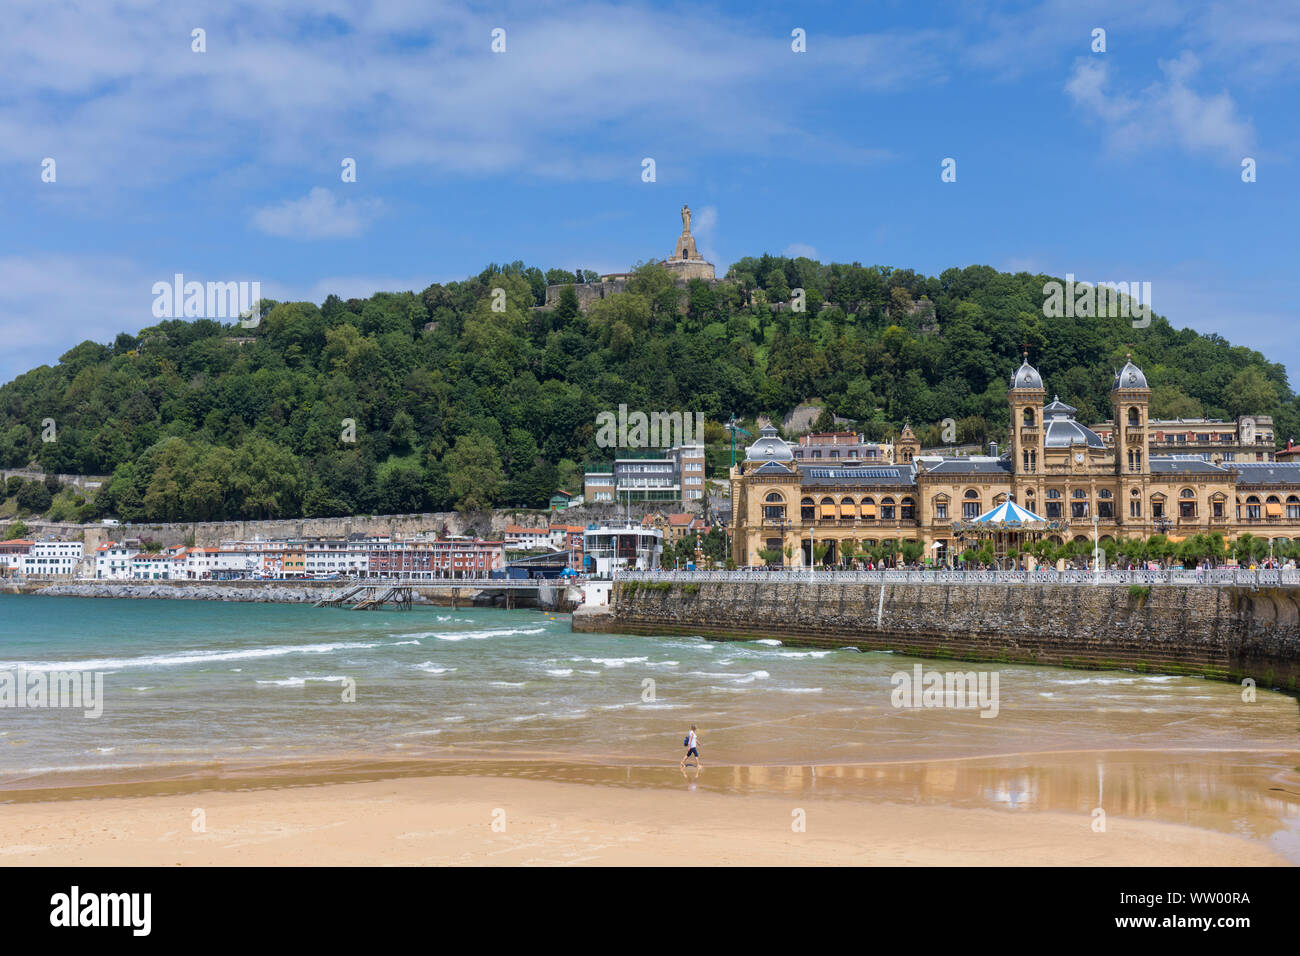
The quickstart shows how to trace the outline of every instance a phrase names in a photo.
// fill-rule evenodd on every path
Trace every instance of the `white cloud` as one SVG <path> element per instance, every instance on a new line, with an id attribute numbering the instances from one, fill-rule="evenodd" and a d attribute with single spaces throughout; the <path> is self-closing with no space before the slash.
<path id="1" fill-rule="evenodd" d="M 783 250 L 782 255 L 792 258 L 804 257 L 815 260 L 818 258 L 818 250 L 813 246 L 802 243 L 792 243 Z"/>
<path id="2" fill-rule="evenodd" d="M 802 81 L 777 70 L 795 55 L 765 27 L 696 7 L 580 1 L 522 7 L 510 14 L 507 53 L 490 53 L 490 32 L 502 15 L 439 4 L 384 4 L 384 13 L 336 0 L 269 0 L 229 4 L 206 15 L 207 53 L 190 52 L 191 13 L 159 0 L 134 0 L 130 17 L 117 6 L 16 0 L 0 33 L 0 56 L 6 64 L 6 96 L 0 99 L 0 162 L 30 163 L 31 143 L 59 161 L 61 183 L 109 192 L 164 185 L 182 176 L 212 174 L 257 157 L 258 173 L 319 162 L 321 156 L 356 156 L 363 177 L 414 167 L 427 176 L 515 173 L 541 178 L 634 179 L 646 154 L 687 168 L 716 136 L 719 117 L 745 116 L 745 137 L 729 138 L 727 148 L 757 155 L 809 155 L 849 162 L 880 155 L 881 151 L 801 126 L 799 109 L 810 86 L 894 88 L 933 80 L 942 57 L 921 55 L 921 42 L 876 35 L 823 37 Z"/>
<path id="3" fill-rule="evenodd" d="M 1254 132 L 1252 121 L 1238 115 L 1236 104 L 1228 93 L 1201 94 L 1190 85 L 1201 65 L 1193 53 L 1185 52 L 1173 60 L 1159 62 L 1163 78 L 1136 92 L 1114 91 L 1109 62 L 1096 59 L 1078 59 L 1064 89 L 1077 108 L 1100 123 L 1106 131 L 1109 147 L 1118 152 L 1133 152 L 1174 142 L 1187 152 L 1209 155 L 1235 165 L 1253 150 Z"/>
<path id="4" fill-rule="evenodd" d="M 722 265 L 716 248 L 718 220 L 718 211 L 716 206 L 708 205 L 692 211 L 692 234 L 696 238 L 698 251 L 708 261 L 718 265 Z"/>
<path id="5" fill-rule="evenodd" d="M 361 235 L 369 223 L 383 209 L 380 200 L 339 200 L 330 190 L 315 186 L 303 199 L 285 201 L 257 210 L 252 217 L 252 225 L 260 231 L 273 236 L 302 239 L 322 239 L 351 238 Z"/>
<path id="6" fill-rule="evenodd" d="M 1300 66 L 1300 6 L 1292 0 L 1230 0 L 1208 4 L 1189 26 L 1189 34 L 1207 59 L 1253 83 L 1266 83 L 1278 78 L 1290 79 Z"/>

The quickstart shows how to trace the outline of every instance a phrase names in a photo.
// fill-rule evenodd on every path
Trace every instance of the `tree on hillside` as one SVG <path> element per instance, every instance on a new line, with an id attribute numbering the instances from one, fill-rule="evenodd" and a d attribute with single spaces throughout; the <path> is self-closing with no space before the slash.
<path id="1" fill-rule="evenodd" d="M 1263 409 L 1272 408 L 1278 399 L 1276 387 L 1266 377 L 1261 370 L 1253 366 L 1248 366 L 1237 373 L 1228 384 L 1224 392 L 1223 400 L 1230 414 L 1234 417 L 1253 413 L 1258 414 Z"/>
<path id="2" fill-rule="evenodd" d="M 16 497 L 16 503 L 20 509 L 20 513 L 43 514 L 50 508 L 53 496 L 42 481 L 27 481 L 19 490 Z"/>
<path id="3" fill-rule="evenodd" d="M 449 489 L 457 509 L 463 513 L 485 510 L 492 507 L 497 501 L 502 482 L 502 466 L 496 446 L 486 435 L 476 432 L 458 438 L 445 460 Z"/>

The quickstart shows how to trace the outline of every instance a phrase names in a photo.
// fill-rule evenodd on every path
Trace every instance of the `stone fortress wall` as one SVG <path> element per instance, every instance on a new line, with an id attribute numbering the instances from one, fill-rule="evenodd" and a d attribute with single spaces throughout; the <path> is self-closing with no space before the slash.
<path id="1" fill-rule="evenodd" d="M 498 509 L 494 512 L 463 515 L 458 512 L 237 521 L 158 523 L 127 523 L 116 525 L 61 523 L 35 518 L 22 519 L 28 527 L 28 539 L 83 540 L 87 554 L 105 541 L 144 537 L 165 546 L 184 544 L 192 534 L 194 546 L 212 547 L 229 540 L 348 536 L 352 534 L 405 536 L 446 531 L 448 535 L 497 536 L 509 525 L 543 528 L 553 525 L 581 525 L 616 522 L 626 517 L 639 523 L 646 514 L 663 508 L 664 502 L 633 503 L 629 505 L 620 503 L 587 504 L 552 513 L 532 510 Z M 682 502 L 680 508 L 690 511 L 701 509 L 702 502 Z"/>

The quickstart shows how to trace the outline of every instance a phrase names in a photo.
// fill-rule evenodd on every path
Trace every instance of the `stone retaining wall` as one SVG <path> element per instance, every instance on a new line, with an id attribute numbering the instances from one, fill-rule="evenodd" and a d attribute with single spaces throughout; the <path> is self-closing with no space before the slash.
<path id="1" fill-rule="evenodd" d="M 1222 586 L 1161 586 L 1136 590 L 1124 585 L 1053 585 L 981 586 L 965 584 L 685 583 L 628 582 L 615 585 L 612 614 L 574 618 L 574 629 L 650 634 L 686 634 L 727 639 L 777 638 L 788 644 L 898 651 L 919 656 L 1202 675 L 1235 681 L 1252 676 L 1261 686 L 1300 691 L 1300 588 L 1252 589 Z"/>
<path id="2" fill-rule="evenodd" d="M 47 521 L 40 518 L 22 518 L 29 530 L 27 537 L 83 541 L 88 554 L 104 541 L 143 537 L 165 546 L 183 544 L 192 536 L 195 546 L 212 547 L 229 540 L 348 536 L 354 533 L 408 536 L 443 531 L 452 535 L 499 536 L 506 526 L 514 524 L 531 528 L 547 528 L 550 524 L 583 525 L 621 520 L 626 513 L 636 521 L 654 510 L 700 510 L 700 502 L 653 502 L 628 504 L 590 503 L 557 512 L 508 509 L 465 515 L 456 512 L 246 521 L 159 523 L 135 523 L 112 526 Z"/>

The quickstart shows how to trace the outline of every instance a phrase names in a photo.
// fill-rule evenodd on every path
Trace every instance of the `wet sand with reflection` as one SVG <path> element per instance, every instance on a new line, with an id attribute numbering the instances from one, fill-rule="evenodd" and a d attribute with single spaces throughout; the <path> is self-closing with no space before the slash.
<path id="1" fill-rule="evenodd" d="M 902 825 L 916 825 L 928 836 L 919 843 L 941 851 L 946 827 L 957 837 L 965 828 L 952 822 L 976 814 L 994 843 L 1034 829 L 1052 844 L 1037 862 L 1125 862 L 1132 847 L 1120 851 L 1118 842 L 1083 844 L 1075 852 L 1054 841 L 1058 835 L 1093 832 L 1097 809 L 1104 811 L 1107 835 L 1153 833 L 1148 827 L 1173 827 L 1161 862 L 1206 862 L 1210 846 L 1221 864 L 1300 863 L 1300 754 L 1294 751 L 1200 750 L 1170 752 L 1098 750 L 862 764 L 707 766 L 702 773 L 681 773 L 675 765 L 616 764 L 605 758 L 499 756 L 459 760 L 341 759 L 173 767 L 144 779 L 107 779 L 102 772 L 83 779 L 45 779 L 0 794 L 7 804 L 4 840 L 10 847 L 35 845 L 23 826 L 37 820 L 73 823 L 88 812 L 96 823 L 110 819 L 115 805 L 201 805 L 224 798 L 243 801 L 243 810 L 272 813 L 294 802 L 293 792 L 343 793 L 358 786 L 412 788 L 423 804 L 467 787 L 484 793 L 489 804 L 504 790 L 532 792 L 527 784 L 560 785 L 571 805 L 589 807 L 587 825 L 599 827 L 604 812 L 611 827 L 628 804 L 670 812 L 682 794 L 713 797 L 742 817 L 769 803 L 830 808 L 847 815 L 846 845 L 870 854 L 871 838 L 855 845 L 851 820 L 903 815 Z M 333 835 L 319 850 L 325 857 L 347 850 Z M 865 862 L 831 855 L 807 862 Z M 142 847 L 118 844 L 127 857 Z M 8 851 L 2 862 L 16 864 L 21 858 Z M 468 814 L 473 802 L 457 806 Z"/>

